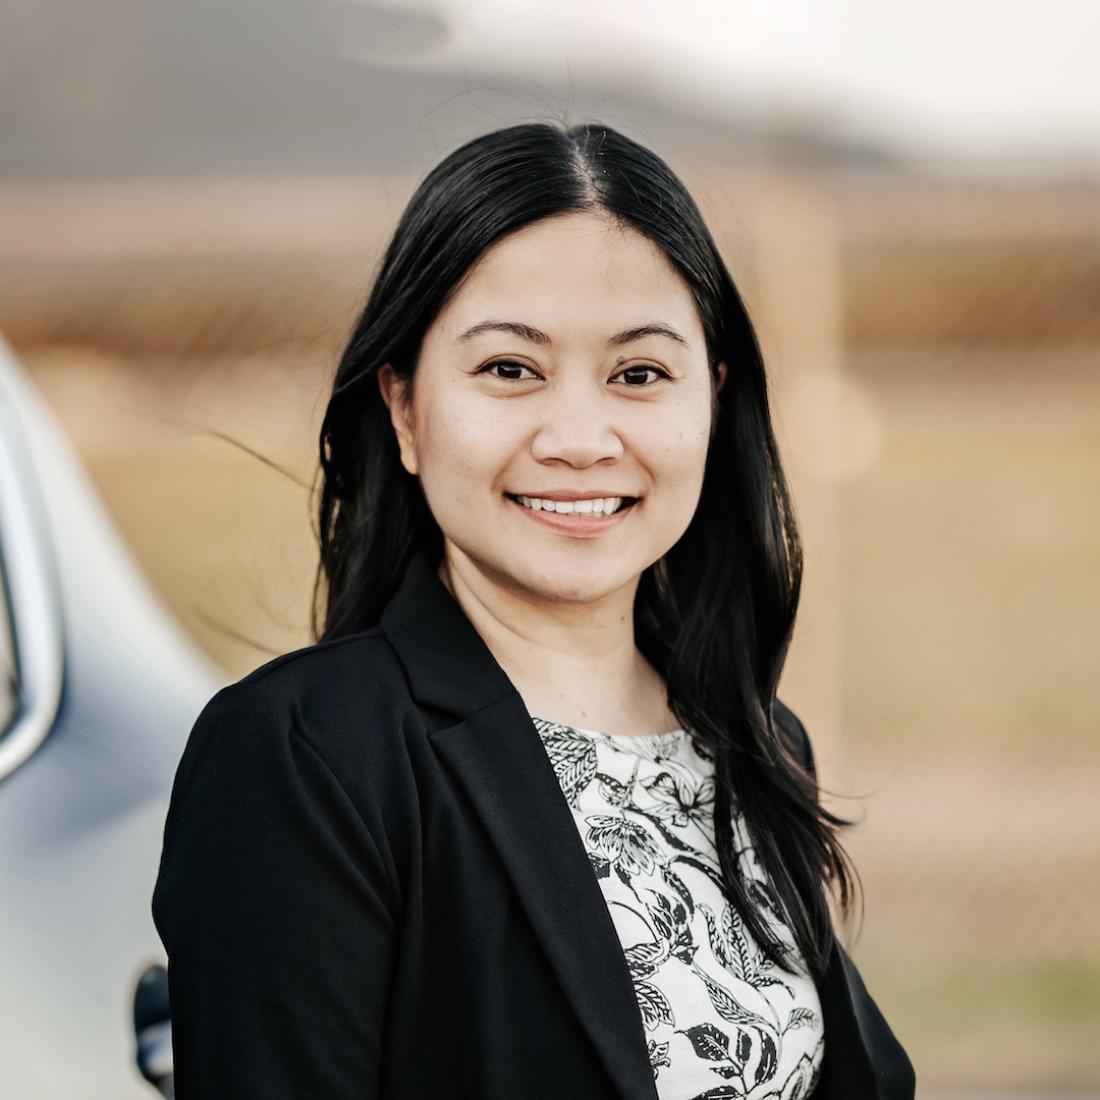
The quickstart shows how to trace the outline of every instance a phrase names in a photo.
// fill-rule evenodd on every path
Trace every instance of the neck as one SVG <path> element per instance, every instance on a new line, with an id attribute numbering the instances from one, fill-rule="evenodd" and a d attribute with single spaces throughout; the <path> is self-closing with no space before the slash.
<path id="1" fill-rule="evenodd" d="M 574 601 L 552 598 L 505 583 L 487 573 L 459 551 L 448 548 L 438 574 L 524 700 L 529 712 L 549 720 L 617 733 L 657 733 L 673 728 L 677 723 L 667 706 L 663 681 L 638 650 L 634 640 L 633 607 L 638 579 L 592 601 Z"/>

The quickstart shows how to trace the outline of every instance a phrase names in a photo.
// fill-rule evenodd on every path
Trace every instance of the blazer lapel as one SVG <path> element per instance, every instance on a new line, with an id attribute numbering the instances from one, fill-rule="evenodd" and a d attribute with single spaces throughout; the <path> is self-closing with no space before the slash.
<path id="1" fill-rule="evenodd" d="M 567 997 L 619 1093 L 630 1100 L 656 1100 L 657 1094 L 632 981 L 613 923 L 567 803 L 523 700 L 425 556 L 414 557 L 401 587 L 384 612 L 381 624 L 407 670 L 413 696 L 436 716 L 436 728 L 428 728 L 431 743 L 463 787 L 499 853 L 526 912 Z"/>
<path id="2" fill-rule="evenodd" d="M 657 1093 L 633 985 L 617 933 L 567 803 L 522 698 L 422 552 L 410 559 L 403 581 L 382 615 L 382 627 L 405 667 L 413 697 L 422 705 L 431 743 L 467 793 L 498 852 L 565 993 L 623 1098 L 656 1100 Z M 826 1061 L 818 1092 L 829 1100 L 858 1095 L 867 1100 L 908 1100 L 913 1096 L 881 1073 L 881 1060 L 897 1059 L 900 1048 L 871 1000 L 856 970 L 838 944 L 819 988 L 826 1031 Z"/>
<path id="3" fill-rule="evenodd" d="M 643 1027 L 630 974 L 610 914 L 554 772 L 518 693 L 498 702 L 456 726 L 433 735 L 433 742 L 466 790 L 502 858 L 534 928 L 566 994 L 621 1096 L 634 1100 L 657 1097 Z"/>

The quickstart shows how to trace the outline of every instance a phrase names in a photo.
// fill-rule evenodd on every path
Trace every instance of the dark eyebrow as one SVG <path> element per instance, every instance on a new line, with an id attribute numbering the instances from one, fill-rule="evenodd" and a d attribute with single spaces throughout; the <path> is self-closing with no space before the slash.
<path id="1" fill-rule="evenodd" d="M 551 338 L 544 332 L 524 323 L 501 321 L 483 321 L 473 326 L 460 335 L 456 340 L 465 340 L 484 332 L 497 331 L 506 332 L 533 343 L 548 345 L 552 343 Z M 608 347 L 621 346 L 650 335 L 660 335 L 679 343 L 685 347 L 690 346 L 688 341 L 675 329 L 661 322 L 655 322 L 634 327 L 615 334 L 608 339 Z"/>

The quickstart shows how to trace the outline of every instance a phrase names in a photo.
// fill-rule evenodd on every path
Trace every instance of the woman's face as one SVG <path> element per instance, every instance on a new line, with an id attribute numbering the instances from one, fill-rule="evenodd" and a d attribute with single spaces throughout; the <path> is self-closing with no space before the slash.
<path id="1" fill-rule="evenodd" d="M 427 331 L 416 372 L 411 409 L 388 363 L 378 373 L 408 471 L 419 477 L 429 506 L 443 533 L 447 558 L 522 596 L 551 601 L 591 602 L 636 585 L 641 572 L 674 545 L 688 526 L 699 500 L 709 440 L 711 390 L 704 336 L 687 284 L 656 245 L 631 228 L 617 228 L 604 217 L 586 213 L 554 217 L 519 230 L 484 253 Z M 594 498 L 623 498 L 624 509 L 607 515 Z"/>

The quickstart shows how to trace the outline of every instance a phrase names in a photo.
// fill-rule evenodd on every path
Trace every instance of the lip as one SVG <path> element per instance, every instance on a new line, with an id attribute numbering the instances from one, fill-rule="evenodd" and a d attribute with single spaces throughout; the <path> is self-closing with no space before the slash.
<path id="1" fill-rule="evenodd" d="M 633 502 L 608 515 L 578 514 L 565 514 L 532 509 L 525 506 L 509 494 L 505 494 L 505 499 L 517 509 L 535 521 L 561 532 L 576 535 L 597 535 L 619 525 L 632 513 L 639 503 L 639 498 L 633 498 Z M 548 497 L 544 499 L 558 499 L 567 500 L 586 499 L 586 497 L 573 495 L 568 497 Z M 613 496 L 621 494 L 607 494 Z"/>

